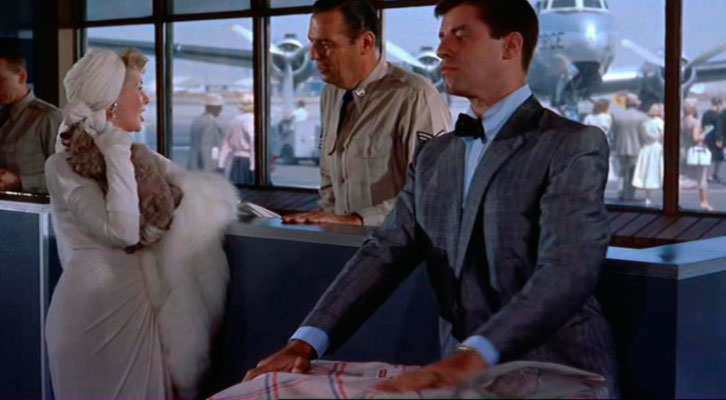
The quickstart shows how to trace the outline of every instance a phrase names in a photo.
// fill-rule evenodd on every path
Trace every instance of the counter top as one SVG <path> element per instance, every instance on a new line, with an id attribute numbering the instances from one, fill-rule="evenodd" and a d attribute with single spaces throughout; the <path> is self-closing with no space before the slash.
<path id="1" fill-rule="evenodd" d="M 605 268 L 608 272 L 632 275 L 647 276 L 678 280 L 690 278 L 726 270 L 726 237 L 714 238 L 643 249 L 635 249 L 609 246 Z M 371 233 L 374 228 L 343 225 L 325 225 L 321 226 L 301 225 L 285 225 L 278 219 L 251 217 L 244 217 L 229 227 L 228 234 L 258 238 L 296 241 L 354 247 L 360 246 L 367 235 Z"/>
<path id="2" fill-rule="evenodd" d="M 275 218 L 241 217 L 239 221 L 232 224 L 228 229 L 227 233 L 231 235 L 270 239 L 287 240 L 303 242 L 328 244 L 341 246 L 358 247 L 362 244 L 365 238 L 374 229 L 370 227 L 343 225 L 291 225 L 283 224 L 281 220 Z"/>
<path id="3" fill-rule="evenodd" d="M 51 205 L 48 203 L 45 204 L 29 202 L 21 201 L 12 201 L 3 199 L 0 196 L 0 211 L 11 211 L 27 213 L 34 213 L 38 214 L 45 213 L 50 213 L 51 209 Z"/>

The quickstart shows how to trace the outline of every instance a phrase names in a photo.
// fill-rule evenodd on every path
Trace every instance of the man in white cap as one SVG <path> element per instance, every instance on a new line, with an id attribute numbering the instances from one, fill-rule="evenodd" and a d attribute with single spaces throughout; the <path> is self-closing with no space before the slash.
<path id="1" fill-rule="evenodd" d="M 224 101 L 220 94 L 212 93 L 208 93 L 204 98 L 205 109 L 204 113 L 194 119 L 190 129 L 190 152 L 187 165 L 188 169 L 193 170 L 213 171 L 217 168 L 220 146 L 224 138 L 224 131 L 218 119 L 223 107 Z"/>

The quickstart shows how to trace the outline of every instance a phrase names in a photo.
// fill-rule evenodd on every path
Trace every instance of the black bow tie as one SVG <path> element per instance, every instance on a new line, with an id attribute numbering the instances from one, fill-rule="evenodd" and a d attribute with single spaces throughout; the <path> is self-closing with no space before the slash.
<path id="1" fill-rule="evenodd" d="M 474 118 L 466 114 L 462 113 L 458 117 L 455 126 L 454 135 L 460 137 L 471 137 L 475 139 L 479 138 L 486 143 L 486 138 L 484 128 L 480 118 Z"/>

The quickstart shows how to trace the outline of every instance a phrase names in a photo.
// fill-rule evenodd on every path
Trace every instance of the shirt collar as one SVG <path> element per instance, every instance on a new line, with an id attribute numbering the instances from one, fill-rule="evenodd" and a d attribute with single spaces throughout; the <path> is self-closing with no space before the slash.
<path id="1" fill-rule="evenodd" d="M 29 89 L 29 92 L 21 99 L 17 102 L 11 105 L 9 110 L 11 118 L 14 119 L 18 117 L 23 111 L 35 98 L 33 91 Z"/>
<path id="2" fill-rule="evenodd" d="M 381 55 L 377 65 L 361 83 L 354 89 L 352 91 L 354 95 L 354 99 L 357 97 L 361 97 L 365 96 L 367 89 L 370 84 L 383 78 L 387 74 L 388 70 L 388 64 L 385 60 L 385 56 Z M 342 98 L 346 90 L 339 88 L 340 92 L 340 98 Z"/>
<path id="3" fill-rule="evenodd" d="M 530 87 L 526 84 L 515 91 L 488 109 L 483 116 L 482 121 L 487 139 L 489 142 L 495 139 L 501 129 L 514 113 L 532 94 Z M 464 113 L 474 118 L 478 118 L 471 106 Z"/>

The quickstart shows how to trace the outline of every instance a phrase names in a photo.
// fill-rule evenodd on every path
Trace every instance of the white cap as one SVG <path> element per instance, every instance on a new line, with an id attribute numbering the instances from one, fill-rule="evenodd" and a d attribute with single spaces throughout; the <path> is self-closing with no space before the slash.
<path id="1" fill-rule="evenodd" d="M 224 101 L 221 95 L 214 93 L 208 93 L 205 97 L 204 104 L 207 106 L 222 106 L 224 105 Z"/>

